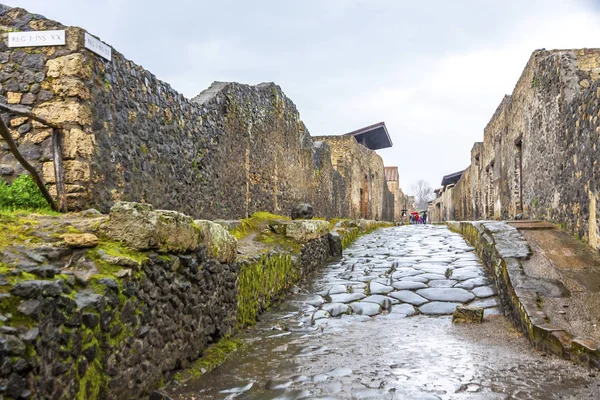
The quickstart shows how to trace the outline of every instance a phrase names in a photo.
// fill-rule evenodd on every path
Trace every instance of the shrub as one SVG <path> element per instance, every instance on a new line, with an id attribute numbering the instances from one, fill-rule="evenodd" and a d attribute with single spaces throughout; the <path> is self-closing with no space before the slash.
<path id="1" fill-rule="evenodd" d="M 10 185 L 0 178 L 0 209 L 49 209 L 50 206 L 42 194 L 31 176 L 27 174 L 23 174 L 18 177 Z"/>

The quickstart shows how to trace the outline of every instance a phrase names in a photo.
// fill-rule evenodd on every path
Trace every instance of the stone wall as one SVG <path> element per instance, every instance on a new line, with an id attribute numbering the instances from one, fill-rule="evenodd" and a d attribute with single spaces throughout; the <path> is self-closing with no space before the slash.
<path id="1" fill-rule="evenodd" d="M 577 237 L 586 241 L 598 250 L 598 214 L 599 173 L 596 161 L 600 155 L 598 146 L 600 81 L 600 50 L 594 49 L 575 50 L 535 51 L 530 59 L 511 96 L 505 97 L 485 129 L 483 142 L 475 145 L 472 151 L 471 162 L 461 180 L 453 189 L 452 199 L 444 200 L 444 207 L 455 210 L 445 219 L 510 219 L 520 214 L 525 218 L 542 219 L 558 223 Z"/>
<path id="2" fill-rule="evenodd" d="M 118 203 L 107 216 L 90 213 L 83 215 L 54 216 L 0 217 L 0 397 L 19 398 L 115 399 L 128 398 L 145 398 L 163 382 L 169 381 L 177 371 L 190 366 L 210 344 L 254 323 L 258 315 L 287 293 L 288 289 L 331 257 L 340 255 L 342 245 L 347 245 L 361 235 L 388 223 L 369 221 L 343 221 L 336 233 L 329 233 L 330 222 L 318 220 L 286 221 L 285 243 L 295 243 L 287 249 L 277 247 L 249 256 L 238 256 L 236 239 L 218 224 L 202 220 L 193 221 L 190 217 L 173 211 L 155 210 L 148 204 Z"/>
<path id="3" fill-rule="evenodd" d="M 373 187 L 369 189 L 370 203 L 366 217 L 391 219 L 391 213 L 383 209 L 383 201 L 390 202 L 392 198 L 382 192 L 383 165 L 380 158 L 353 150 L 361 158 L 346 160 L 353 175 L 342 175 L 333 167 L 327 142 L 314 143 L 295 106 L 275 83 L 265 83 L 255 86 L 217 82 L 190 101 L 160 80 L 113 49 L 111 62 L 84 48 L 84 29 L 68 27 L 17 8 L 2 7 L 0 11 L 0 29 L 4 31 L 0 45 L 0 101 L 21 106 L 40 116 L 64 126 L 64 168 L 68 202 L 71 209 L 97 208 L 105 213 L 117 201 L 151 202 L 159 208 L 177 210 L 199 218 L 244 218 L 258 210 L 287 215 L 298 202 L 310 202 L 319 217 L 352 217 L 361 215 L 347 201 L 356 196 L 358 184 L 350 180 L 365 175 Z M 24 156 L 41 170 L 52 194 L 56 192 L 49 128 L 19 116 L 2 114 Z M 23 48 L 7 48 L 7 31 L 66 29 L 66 46 Z M 9 181 L 23 171 L 4 144 L 0 150 L 0 175 Z"/>
<path id="4" fill-rule="evenodd" d="M 493 221 L 480 221 L 478 222 L 449 222 L 448 225 L 451 230 L 462 234 L 474 248 L 484 263 L 489 276 L 494 282 L 501 300 L 504 313 L 511 322 L 538 350 L 551 353 L 589 367 L 600 368 L 600 352 L 594 340 L 582 337 L 575 337 L 568 331 L 573 327 L 553 325 L 540 305 L 542 298 L 538 292 L 543 285 L 548 285 L 554 280 L 550 278 L 536 278 L 527 275 L 522 264 L 531 256 L 531 248 L 518 229 L 503 222 Z"/>
<path id="5" fill-rule="evenodd" d="M 325 136 L 315 137 L 315 140 L 327 143 L 331 151 L 331 159 L 335 170 L 339 172 L 346 182 L 346 195 L 349 203 L 348 210 L 343 214 L 353 218 L 359 218 L 392 221 L 394 212 L 394 201 L 393 194 L 389 191 L 385 178 L 383 160 L 376 152 L 358 143 L 353 136 L 340 135 L 342 136 Z"/>

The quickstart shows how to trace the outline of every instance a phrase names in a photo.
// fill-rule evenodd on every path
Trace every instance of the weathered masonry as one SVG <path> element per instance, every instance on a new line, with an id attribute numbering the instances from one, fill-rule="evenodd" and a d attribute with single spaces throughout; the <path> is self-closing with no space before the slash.
<path id="1" fill-rule="evenodd" d="M 597 160 L 600 156 L 599 137 L 600 131 L 600 49 L 581 49 L 577 50 L 540 50 L 533 53 L 512 94 L 504 98 L 484 131 L 483 142 L 475 143 L 471 152 L 471 163 L 454 186 L 447 185 L 439 191 L 440 195 L 431 206 L 431 215 L 443 220 L 509 219 L 519 216 L 531 219 L 542 219 L 558 223 L 577 237 L 587 241 L 594 249 L 599 249 L 598 228 L 600 177 Z"/>
<path id="2" fill-rule="evenodd" d="M 315 142 L 300 118 L 297 109 L 276 84 L 266 83 L 255 86 L 217 82 L 194 98 L 189 100 L 113 49 L 109 60 L 85 48 L 85 30 L 66 26 L 20 9 L 0 6 L 0 27 L 4 32 L 0 47 L 0 101 L 30 109 L 34 114 L 64 126 L 64 163 L 67 197 L 70 209 L 97 208 L 105 213 L 117 201 L 152 202 L 156 207 L 180 211 L 198 218 L 244 218 L 258 210 L 286 215 L 297 202 L 310 202 L 319 217 L 361 217 L 383 220 L 393 218 L 393 199 L 386 186 L 381 158 L 367 147 L 381 140 L 378 132 L 360 136 L 346 136 L 338 140 L 345 143 L 344 168 L 336 168 L 339 157 L 330 146 L 338 141 L 334 139 Z M 5 119 L 23 156 L 44 172 L 44 178 L 55 192 L 50 129 L 20 116 L 4 114 Z M 7 32 L 65 30 L 65 46 L 7 48 Z M 9 181 L 23 171 L 4 143 L 0 151 L 0 175 Z"/>

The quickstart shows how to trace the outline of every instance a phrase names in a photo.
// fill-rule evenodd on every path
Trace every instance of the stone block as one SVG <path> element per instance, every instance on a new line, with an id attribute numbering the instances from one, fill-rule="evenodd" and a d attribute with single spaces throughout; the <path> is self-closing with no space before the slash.
<path id="1" fill-rule="evenodd" d="M 291 238 L 299 243 L 305 243 L 311 240 L 319 238 L 329 233 L 329 222 L 321 220 L 296 220 L 291 222 L 287 225 L 286 232 L 286 236 Z"/>
<path id="2" fill-rule="evenodd" d="M 67 122 L 77 123 L 82 126 L 91 125 L 92 121 L 92 113 L 90 108 L 88 105 L 72 101 L 56 101 L 52 102 L 47 102 L 37 106 L 31 111 L 36 115 L 49 121 L 60 124 Z"/>
<path id="3" fill-rule="evenodd" d="M 65 182 L 68 183 L 86 182 L 90 180 L 90 167 L 88 163 L 75 160 L 66 160 L 63 164 L 65 178 Z M 46 183 L 56 183 L 54 171 L 54 162 L 47 162 L 42 165 L 43 178 Z"/>
<path id="4" fill-rule="evenodd" d="M 331 255 L 334 257 L 341 257 L 342 255 L 343 249 L 340 235 L 336 232 L 331 232 L 328 234 L 329 246 L 330 244 Z"/>
<path id="5" fill-rule="evenodd" d="M 99 240 L 97 236 L 93 234 L 87 233 L 81 234 L 64 234 L 59 238 L 63 239 L 67 246 L 73 248 L 89 248 L 97 246 L 99 242 Z"/>
<path id="6" fill-rule="evenodd" d="M 12 118 L 10 121 L 10 127 L 17 127 L 27 122 L 28 121 L 28 117 L 19 117 L 15 118 Z"/>
<path id="7" fill-rule="evenodd" d="M 234 261 L 237 255 L 237 239 L 232 235 L 223 227 L 219 224 L 206 220 L 195 220 L 194 222 L 201 232 L 201 241 L 206 245 L 209 256 L 224 263 L 229 263 Z"/>
<path id="8" fill-rule="evenodd" d="M 309 204 L 305 203 L 301 203 L 294 207 L 294 208 L 291 213 L 291 217 L 293 220 L 300 219 L 312 219 L 314 215 L 314 212 L 313 207 Z"/>
<path id="9" fill-rule="evenodd" d="M 238 227 L 242 221 L 238 220 L 214 220 L 214 222 L 220 225 L 226 229 L 227 231 L 231 231 Z"/>
<path id="10" fill-rule="evenodd" d="M 453 323 L 461 324 L 462 323 L 479 323 L 483 322 L 484 313 L 484 309 L 480 307 L 458 306 L 452 315 L 452 319 Z"/>
<path id="11" fill-rule="evenodd" d="M 88 134 L 77 128 L 72 128 L 63 137 L 64 155 L 65 159 L 73 159 L 80 157 L 90 159 L 94 153 L 96 143 L 94 134 Z"/>
<path id="12" fill-rule="evenodd" d="M 55 80 L 51 82 L 50 88 L 56 95 L 64 97 L 77 97 L 83 100 L 89 99 L 90 95 L 89 90 L 84 83 L 80 80 L 76 78 L 68 77 L 64 77 Z"/>
<path id="13" fill-rule="evenodd" d="M 8 92 L 7 95 L 7 103 L 10 104 L 19 104 L 20 102 L 22 97 L 22 93 L 14 92 Z"/>
<path id="14" fill-rule="evenodd" d="M 39 144 L 41 143 L 52 135 L 52 129 L 50 128 L 38 128 L 33 131 L 33 132 L 28 134 L 25 138 L 25 140 L 35 144 Z"/>
<path id="15" fill-rule="evenodd" d="M 139 251 L 150 250 L 157 250 L 161 252 L 187 252 L 195 250 L 199 247 L 201 235 L 200 231 L 189 216 L 174 211 L 156 210 L 149 204 L 126 202 L 119 202 L 111 209 L 109 221 L 101 227 L 103 231 L 111 240 L 121 241 L 127 246 Z"/>
<path id="16" fill-rule="evenodd" d="M 91 75 L 91 66 L 86 62 L 84 54 L 79 53 L 75 53 L 49 60 L 46 64 L 48 69 L 47 76 L 52 78 L 69 77 L 76 77 L 84 79 L 88 79 Z"/>

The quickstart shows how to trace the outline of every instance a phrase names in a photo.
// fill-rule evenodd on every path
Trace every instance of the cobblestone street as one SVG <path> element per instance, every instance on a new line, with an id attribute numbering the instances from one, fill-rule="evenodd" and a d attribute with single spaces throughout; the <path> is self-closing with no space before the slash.
<path id="1" fill-rule="evenodd" d="M 600 380 L 591 371 L 557 358 L 534 351 L 521 335 L 514 330 L 500 312 L 497 299 L 480 262 L 461 236 L 450 232 L 445 226 L 414 225 L 380 230 L 359 239 L 345 251 L 342 259 L 328 265 L 304 283 L 282 304 L 265 315 L 255 327 L 242 334 L 241 338 L 247 345 L 219 367 L 195 381 L 169 388 L 174 398 L 197 399 L 222 398 L 259 399 L 343 398 L 372 399 L 566 399 L 599 398 Z M 486 321 L 480 325 L 452 326 L 450 314 L 459 303 L 485 307 Z"/>

